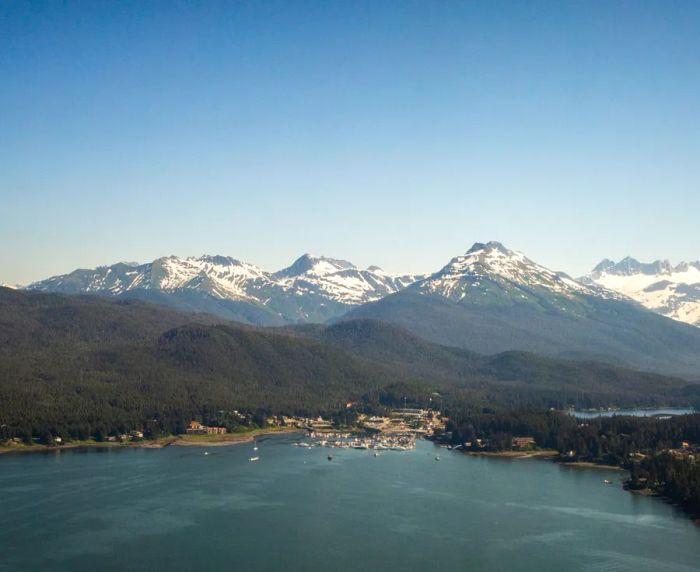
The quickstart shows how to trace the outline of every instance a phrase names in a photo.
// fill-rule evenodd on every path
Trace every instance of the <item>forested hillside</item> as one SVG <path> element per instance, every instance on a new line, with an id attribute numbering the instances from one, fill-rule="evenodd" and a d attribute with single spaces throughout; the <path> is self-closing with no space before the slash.
<path id="1" fill-rule="evenodd" d="M 157 306 L 134 302 L 116 302 L 96 298 L 24 293 L 4 289 L 0 291 L 0 425 L 24 435 L 46 431 L 81 436 L 138 427 L 153 419 L 164 432 L 180 431 L 187 420 L 207 412 L 232 409 L 302 412 L 336 409 L 349 398 L 354 398 L 399 380 L 391 371 L 367 363 L 337 348 L 312 340 L 269 330 L 256 330 L 233 324 L 215 324 L 212 318 L 179 313 Z M 186 323 L 199 317 L 198 323 Z"/>
<path id="2" fill-rule="evenodd" d="M 550 358 L 526 352 L 511 351 L 493 355 L 483 355 L 460 348 L 444 346 L 429 342 L 396 325 L 376 320 L 359 319 L 340 322 L 330 326 L 304 326 L 296 329 L 374 362 L 391 365 L 396 371 L 442 381 L 451 386 L 469 388 L 468 397 L 481 396 L 482 401 L 514 405 L 529 404 L 559 408 L 571 403 L 581 407 L 593 407 L 605 403 L 632 403 L 642 405 L 667 401 L 700 403 L 700 386 L 657 374 L 637 371 L 599 362 Z"/>
<path id="3" fill-rule="evenodd" d="M 180 432 L 192 417 L 215 418 L 220 412 L 235 410 L 268 413 L 336 413 L 343 410 L 348 399 L 368 408 L 412 402 L 449 408 L 452 403 L 472 402 L 559 407 L 572 403 L 582 406 L 613 404 L 696 404 L 700 387 L 674 379 L 601 365 L 554 360 L 523 353 L 486 356 L 429 343 L 394 326 L 371 321 L 348 322 L 328 327 L 312 326 L 296 329 L 262 329 L 218 321 L 210 316 L 179 313 L 160 306 L 133 301 L 112 301 L 102 298 L 33 293 L 0 289 L 0 437 L 38 437 L 48 432 L 78 438 L 145 427 L 155 432 Z"/>

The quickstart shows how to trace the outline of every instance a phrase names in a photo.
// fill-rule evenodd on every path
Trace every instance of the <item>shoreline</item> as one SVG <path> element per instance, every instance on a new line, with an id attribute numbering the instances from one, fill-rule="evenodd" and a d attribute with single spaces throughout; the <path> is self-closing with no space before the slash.
<path id="1" fill-rule="evenodd" d="M 466 456 L 499 458 L 522 459 L 534 458 L 539 459 L 553 458 L 558 455 L 558 452 L 554 450 L 536 450 L 534 451 L 462 451 Z"/>
<path id="2" fill-rule="evenodd" d="M 571 468 L 588 469 L 614 470 L 616 471 L 627 472 L 627 470 L 621 467 L 613 465 L 599 464 L 587 461 L 563 462 L 565 461 L 556 463 L 559 465 Z"/>
<path id="3" fill-rule="evenodd" d="M 556 450 L 537 450 L 535 451 L 463 451 L 463 454 L 470 456 L 479 457 L 514 459 L 528 459 L 549 460 L 553 461 L 556 465 L 577 469 L 589 469 L 610 470 L 626 472 L 626 469 L 613 465 L 599 464 L 588 461 L 556 461 L 559 454 Z"/>
<path id="4" fill-rule="evenodd" d="M 254 431 L 243 433 L 232 433 L 224 435 L 202 436 L 195 436 L 195 438 L 184 436 L 179 436 L 184 438 L 179 438 L 172 441 L 169 445 L 191 447 L 191 446 L 214 447 L 227 446 L 252 442 L 258 436 L 285 434 L 302 433 L 306 430 L 294 427 L 296 428 L 267 429 Z"/>
<path id="5" fill-rule="evenodd" d="M 255 430 L 243 433 L 230 433 L 223 435 L 179 435 L 150 440 L 123 442 L 106 442 L 88 441 L 70 442 L 60 445 L 44 445 L 40 444 L 9 446 L 0 446 L 0 455 L 4 454 L 21 453 L 25 454 L 34 453 L 44 453 L 65 450 L 86 448 L 93 449 L 125 449 L 129 448 L 160 449 L 171 446 L 194 446 L 207 447 L 228 446 L 252 442 L 256 437 L 265 435 L 284 434 L 301 432 L 305 430 L 296 428 L 266 429 Z"/>

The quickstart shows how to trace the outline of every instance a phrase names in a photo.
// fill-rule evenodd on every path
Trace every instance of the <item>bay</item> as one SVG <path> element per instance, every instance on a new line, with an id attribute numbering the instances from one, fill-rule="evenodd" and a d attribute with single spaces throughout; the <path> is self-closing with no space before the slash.
<path id="1" fill-rule="evenodd" d="M 415 571 L 436 568 L 445 570 L 594 571 L 608 570 L 697 571 L 700 529 L 677 509 L 661 501 L 629 494 L 621 488 L 622 472 L 564 467 L 542 460 L 469 457 L 420 440 L 412 452 L 383 452 L 376 458 L 372 451 L 292 447 L 297 435 L 259 438 L 258 462 L 248 461 L 253 454 L 250 444 L 222 447 L 170 447 L 162 449 L 70 450 L 40 454 L 9 454 L 0 456 L 0 572 L 256 570 L 310 571 L 391 570 Z"/>

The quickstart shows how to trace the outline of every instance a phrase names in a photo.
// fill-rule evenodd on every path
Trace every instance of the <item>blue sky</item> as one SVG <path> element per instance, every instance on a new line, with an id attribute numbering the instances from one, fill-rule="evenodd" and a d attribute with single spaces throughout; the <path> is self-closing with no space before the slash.
<path id="1" fill-rule="evenodd" d="M 390 271 L 433 271 L 476 241 L 499 240 L 546 265 L 578 276 L 604 257 L 700 259 L 700 2 L 598 2 L 390 1 L 338 2 L 8 2 L 0 12 L 0 282 L 22 283 L 71 270 L 124 260 L 146 261 L 165 255 L 227 254 L 272 270 L 284 266 L 305 251 L 345 258 L 363 266 L 377 264 Z"/>

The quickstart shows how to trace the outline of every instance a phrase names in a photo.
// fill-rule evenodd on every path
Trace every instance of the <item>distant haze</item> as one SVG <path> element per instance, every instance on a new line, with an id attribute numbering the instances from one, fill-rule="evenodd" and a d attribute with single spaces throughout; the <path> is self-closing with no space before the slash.
<path id="1" fill-rule="evenodd" d="M 356 2 L 119 3 L 115 2 L 6 3 L 0 19 L 0 282 L 25 284 L 55 274 L 127 260 L 149 261 L 164 255 L 223 254 L 276 271 L 306 252 L 346 259 L 363 268 L 375 264 L 393 273 L 435 271 L 478 241 L 498 240 L 546 266 L 579 277 L 605 258 L 693 260 L 700 258 L 700 57 L 700 2 L 590 3 L 364 1 Z"/>

